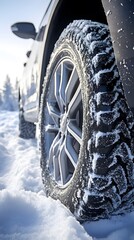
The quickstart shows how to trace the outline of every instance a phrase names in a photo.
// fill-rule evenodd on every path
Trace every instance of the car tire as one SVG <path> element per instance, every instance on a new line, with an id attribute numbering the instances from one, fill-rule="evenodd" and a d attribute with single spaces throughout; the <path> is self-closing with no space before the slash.
<path id="1" fill-rule="evenodd" d="M 36 125 L 33 123 L 26 121 L 24 117 L 24 112 L 22 107 L 20 107 L 21 103 L 20 105 L 21 100 L 20 99 L 19 106 L 19 136 L 20 138 L 29 139 L 35 138 L 36 130 Z"/>
<path id="2" fill-rule="evenodd" d="M 133 157 L 131 151 L 131 134 L 133 130 L 133 116 L 127 105 L 117 67 L 115 61 L 110 34 L 107 26 L 96 22 L 92 22 L 88 20 L 77 20 L 72 23 L 64 30 L 56 44 L 49 63 L 44 83 L 44 87 L 41 99 L 40 118 L 40 135 L 41 157 L 42 177 L 45 188 L 46 195 L 58 199 L 73 212 L 77 219 L 82 222 L 86 220 L 96 220 L 100 218 L 107 218 L 112 215 L 122 213 L 132 208 L 134 197 Z"/>

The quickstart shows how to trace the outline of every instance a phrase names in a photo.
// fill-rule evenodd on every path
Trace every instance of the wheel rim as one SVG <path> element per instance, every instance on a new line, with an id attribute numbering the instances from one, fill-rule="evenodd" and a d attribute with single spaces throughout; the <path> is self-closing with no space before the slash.
<path id="1" fill-rule="evenodd" d="M 71 180 L 77 166 L 79 157 L 80 148 L 82 140 L 83 109 L 82 105 L 82 101 L 81 90 L 78 73 L 74 64 L 70 59 L 62 59 L 57 65 L 53 73 L 49 83 L 49 90 L 47 94 L 46 100 L 45 115 L 45 135 L 46 143 L 47 163 L 47 167 L 53 180 L 61 187 L 65 187 Z"/>

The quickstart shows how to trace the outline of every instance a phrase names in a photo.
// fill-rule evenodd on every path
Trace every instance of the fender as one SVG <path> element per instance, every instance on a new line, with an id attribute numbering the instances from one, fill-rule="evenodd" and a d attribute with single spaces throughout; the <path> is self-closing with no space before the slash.
<path id="1" fill-rule="evenodd" d="M 125 94 L 128 104 L 134 114 L 134 1 L 128 0 L 124 0 L 120 1 L 116 0 L 102 0 L 102 2 L 107 19 L 113 43 L 113 46 L 116 60 L 119 71 L 122 81 L 125 93 Z"/>

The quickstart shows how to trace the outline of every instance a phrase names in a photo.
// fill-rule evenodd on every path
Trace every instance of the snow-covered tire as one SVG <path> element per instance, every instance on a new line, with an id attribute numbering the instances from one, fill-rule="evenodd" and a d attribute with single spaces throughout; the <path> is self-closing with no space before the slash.
<path id="1" fill-rule="evenodd" d="M 133 132 L 133 117 L 131 112 L 127 105 L 117 67 L 115 61 L 110 34 L 107 26 L 102 24 L 85 20 L 77 20 L 68 25 L 61 35 L 52 54 L 45 78 L 41 107 L 41 120 L 40 124 L 41 130 L 41 158 L 42 176 L 45 188 L 46 194 L 56 199 L 60 199 L 62 203 L 68 207 L 80 221 L 91 220 L 102 218 L 108 218 L 110 215 L 122 213 L 126 210 L 130 210 L 133 205 L 134 199 L 134 194 L 133 157 L 131 151 L 131 132 Z M 73 75 L 74 68 L 78 76 L 78 82 Z M 79 87 L 81 94 L 81 103 L 78 95 Z M 68 113 L 68 108 L 72 109 L 72 113 Z"/>
<path id="2" fill-rule="evenodd" d="M 29 122 L 24 119 L 24 115 L 23 110 L 20 110 L 19 113 L 19 137 L 21 138 L 28 139 L 35 138 L 36 129 L 36 125 L 33 123 Z"/>

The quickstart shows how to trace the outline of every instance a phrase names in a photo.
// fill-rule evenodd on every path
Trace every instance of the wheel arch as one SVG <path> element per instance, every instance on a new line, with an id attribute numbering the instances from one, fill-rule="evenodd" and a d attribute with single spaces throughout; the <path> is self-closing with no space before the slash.
<path id="1" fill-rule="evenodd" d="M 82 19 L 86 19 L 99 22 L 102 23 L 107 23 L 106 17 L 102 4 L 101 0 L 94 0 L 91 5 L 88 0 L 83 0 L 81 5 L 81 1 L 73 0 L 57 0 L 56 3 L 52 9 L 52 11 L 50 14 L 50 18 L 47 25 L 46 32 L 45 45 L 44 49 L 42 66 L 41 77 L 39 93 L 39 96 L 41 96 L 42 91 L 42 87 L 47 66 L 49 62 L 50 56 L 53 50 L 54 46 L 60 35 L 63 30 L 64 29 L 65 29 L 68 24 L 74 20 Z M 40 97 L 39 98 L 39 103 L 40 101 Z"/>

